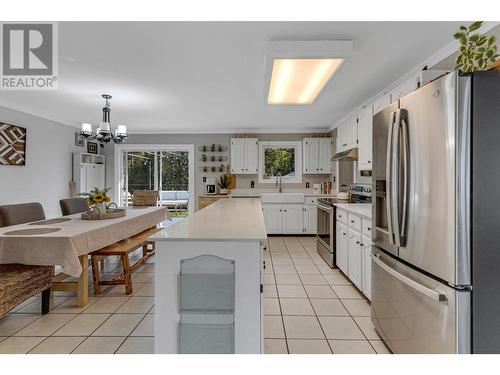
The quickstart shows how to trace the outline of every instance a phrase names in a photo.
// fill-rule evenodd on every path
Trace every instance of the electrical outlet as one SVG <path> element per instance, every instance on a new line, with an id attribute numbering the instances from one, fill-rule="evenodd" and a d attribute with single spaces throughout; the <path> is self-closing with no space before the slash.
<path id="1" fill-rule="evenodd" d="M 250 182 L 250 187 L 253 188 L 255 187 L 255 184 L 253 180 Z"/>
<path id="2" fill-rule="evenodd" d="M 310 183 L 308 182 L 306 182 L 306 188 L 310 188 Z"/>

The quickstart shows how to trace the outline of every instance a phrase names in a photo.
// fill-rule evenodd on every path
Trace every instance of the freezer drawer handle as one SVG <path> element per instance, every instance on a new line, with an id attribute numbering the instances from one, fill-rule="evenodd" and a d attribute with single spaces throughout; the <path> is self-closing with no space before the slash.
<path id="1" fill-rule="evenodd" d="M 447 301 L 446 294 L 438 292 L 432 289 L 428 288 L 405 276 L 395 270 L 383 262 L 380 258 L 380 254 L 375 255 L 372 252 L 371 257 L 374 262 L 385 271 L 397 279 L 413 289 L 430 298 L 437 301 Z"/>

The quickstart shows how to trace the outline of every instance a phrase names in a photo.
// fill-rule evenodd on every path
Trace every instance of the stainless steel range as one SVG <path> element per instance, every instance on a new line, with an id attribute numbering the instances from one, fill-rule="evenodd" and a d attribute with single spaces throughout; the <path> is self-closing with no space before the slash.
<path id="1" fill-rule="evenodd" d="M 327 198 L 317 198 L 317 250 L 319 254 L 331 268 L 337 268 L 335 259 L 336 257 L 336 245 L 335 241 L 336 225 L 336 214 L 335 203 L 371 203 L 371 185 L 353 184 L 349 188 L 349 199 Z"/>

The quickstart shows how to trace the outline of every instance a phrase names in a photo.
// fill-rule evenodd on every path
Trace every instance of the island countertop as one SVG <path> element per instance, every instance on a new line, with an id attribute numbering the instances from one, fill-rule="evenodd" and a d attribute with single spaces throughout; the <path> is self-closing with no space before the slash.
<path id="1" fill-rule="evenodd" d="M 255 241 L 267 242 L 267 236 L 261 204 L 260 198 L 232 198 L 230 199 L 221 199 L 214 203 L 196 212 L 185 219 L 175 224 L 160 231 L 149 238 L 154 241 L 192 240 L 196 241 L 209 240 L 207 241 L 224 240 Z"/>

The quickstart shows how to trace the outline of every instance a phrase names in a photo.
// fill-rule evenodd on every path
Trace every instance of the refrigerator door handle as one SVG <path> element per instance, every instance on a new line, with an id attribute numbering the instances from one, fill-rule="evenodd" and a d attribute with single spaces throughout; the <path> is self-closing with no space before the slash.
<path id="1" fill-rule="evenodd" d="M 392 204 L 392 166 L 393 162 L 392 158 L 393 150 L 393 132 L 395 116 L 395 112 L 391 112 L 389 127 L 388 132 L 387 144 L 386 157 L 386 195 L 385 199 L 386 203 L 386 211 L 389 240 L 390 244 L 395 244 L 394 238 L 394 234 L 392 220 L 393 215 Z"/>
<path id="2" fill-rule="evenodd" d="M 395 118 L 392 127 L 392 145 L 391 160 L 390 182 L 389 180 L 391 194 L 389 199 L 391 202 L 391 210 L 387 215 L 391 217 L 392 231 L 396 246 L 400 247 L 400 218 L 399 214 L 400 210 L 399 206 L 400 194 L 400 133 L 401 111 L 398 109 L 395 113 Z"/>
<path id="3" fill-rule="evenodd" d="M 401 127 L 403 154 L 402 158 L 403 172 L 403 179 L 402 208 L 400 229 L 400 246 L 406 246 L 407 232 L 407 224 L 408 206 L 409 202 L 408 198 L 409 184 L 409 155 L 410 157 L 409 149 L 408 126 L 407 118 L 408 118 L 406 110 L 402 109 L 401 112 Z"/>
<path id="4" fill-rule="evenodd" d="M 371 258 L 373 262 L 389 274 L 411 288 L 428 297 L 436 301 L 444 302 L 448 300 L 446 294 L 438 292 L 423 285 L 417 282 L 398 272 L 394 269 L 388 265 L 384 263 L 381 259 L 381 255 L 371 253 Z"/>

